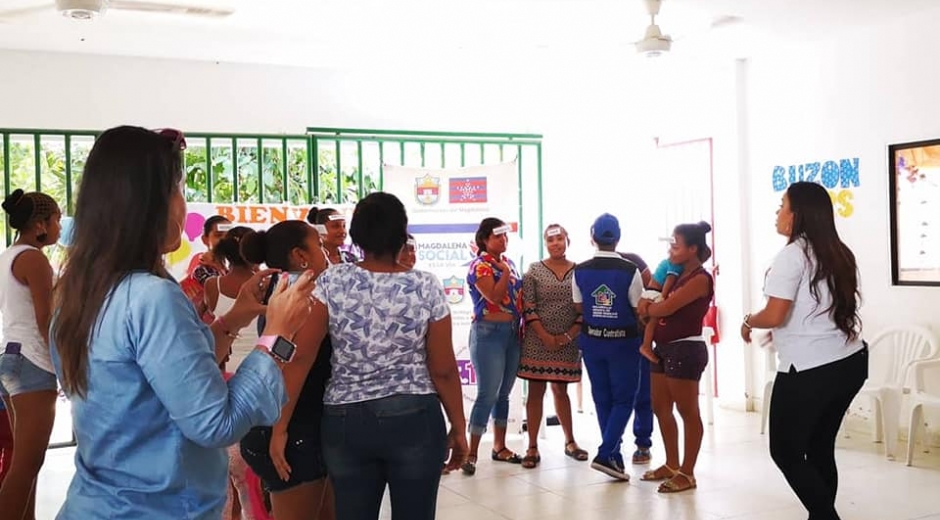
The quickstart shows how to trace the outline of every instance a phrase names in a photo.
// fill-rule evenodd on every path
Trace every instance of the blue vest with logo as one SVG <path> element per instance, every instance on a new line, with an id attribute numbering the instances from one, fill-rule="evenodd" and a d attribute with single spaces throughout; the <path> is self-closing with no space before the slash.
<path id="1" fill-rule="evenodd" d="M 582 348 L 601 343 L 608 344 L 612 341 L 625 341 L 636 342 L 641 336 L 634 310 L 630 302 L 629 291 L 637 271 L 636 265 L 621 258 L 597 257 L 580 264 L 575 268 L 575 279 L 583 301 L 583 322 L 579 339 L 579 344 Z"/>

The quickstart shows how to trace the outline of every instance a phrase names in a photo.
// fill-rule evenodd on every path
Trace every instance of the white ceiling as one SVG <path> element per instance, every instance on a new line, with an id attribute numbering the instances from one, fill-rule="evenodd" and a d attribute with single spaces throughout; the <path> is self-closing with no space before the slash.
<path id="1" fill-rule="evenodd" d="M 66 20 L 51 9 L 26 17 L 0 21 L 0 48 L 220 61 L 317 66 L 383 64 L 392 67 L 418 64 L 429 69 L 445 64 L 473 60 L 480 62 L 523 63 L 528 61 L 603 60 L 634 55 L 631 43 L 641 37 L 648 20 L 642 0 L 192 0 L 165 0 L 169 3 L 234 8 L 237 14 L 222 20 L 111 11 L 94 23 Z M 676 38 L 675 55 L 738 57 L 750 55 L 765 45 L 832 37 L 843 31 L 940 6 L 938 0 L 664 0 L 659 23 L 663 31 Z M 0 0 L 0 11 L 47 3 L 53 0 Z M 708 29 L 715 20 L 730 16 L 741 20 L 720 29 Z"/>

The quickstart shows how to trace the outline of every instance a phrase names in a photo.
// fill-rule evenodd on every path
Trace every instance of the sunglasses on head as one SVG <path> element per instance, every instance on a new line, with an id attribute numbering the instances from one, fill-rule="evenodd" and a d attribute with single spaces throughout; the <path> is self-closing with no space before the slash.
<path id="1" fill-rule="evenodd" d="M 177 147 L 181 150 L 185 150 L 187 147 L 186 141 L 184 135 L 181 131 L 174 129 L 167 128 L 165 129 L 158 129 L 153 131 L 157 134 L 173 141 L 174 147 Z"/>

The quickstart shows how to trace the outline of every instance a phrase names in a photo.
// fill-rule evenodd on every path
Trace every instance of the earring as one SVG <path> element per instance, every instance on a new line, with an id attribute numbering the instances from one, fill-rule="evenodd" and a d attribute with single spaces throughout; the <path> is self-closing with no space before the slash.
<path id="1" fill-rule="evenodd" d="M 300 266 L 302 270 L 303 268 L 305 271 L 308 267 L 308 263 L 305 261 L 303 261 Z"/>

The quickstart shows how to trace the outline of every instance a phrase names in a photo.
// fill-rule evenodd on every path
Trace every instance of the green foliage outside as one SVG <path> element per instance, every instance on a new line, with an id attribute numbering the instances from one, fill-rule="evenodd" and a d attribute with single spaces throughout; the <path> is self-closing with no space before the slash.
<path id="1" fill-rule="evenodd" d="M 263 140 L 261 153 L 261 177 L 258 170 L 259 151 L 256 140 L 237 140 L 236 161 L 232 159 L 231 140 L 226 138 L 213 139 L 210 159 L 207 167 L 206 139 L 189 139 L 189 146 L 184 154 L 186 177 L 186 198 L 192 202 L 209 202 L 209 173 L 212 177 L 212 201 L 218 203 L 234 203 L 235 179 L 233 172 L 237 172 L 238 203 L 290 204 L 294 205 L 354 203 L 359 199 L 359 180 L 358 161 L 343 157 L 342 170 L 342 198 L 337 181 L 337 160 L 335 146 L 322 146 L 318 152 L 318 183 L 308 187 L 306 140 L 287 139 L 287 159 L 285 168 L 282 140 Z M 35 143 L 32 135 L 16 135 L 9 138 L 9 157 L 0 154 L 0 173 L 8 161 L 10 168 L 10 182 L 6 189 L 7 193 L 19 188 L 29 191 L 40 191 L 50 194 L 59 202 L 64 212 L 68 213 L 68 203 L 65 144 L 62 135 L 43 135 L 39 152 L 39 182 L 37 186 Z M 93 143 L 90 137 L 75 136 L 71 141 L 71 197 L 74 202 L 87 156 Z M 379 166 L 376 160 L 363 165 L 363 194 L 378 190 Z M 4 215 L 0 211 L 0 228 L 6 228 Z M 287 185 L 287 193 L 285 198 L 285 176 Z"/>

